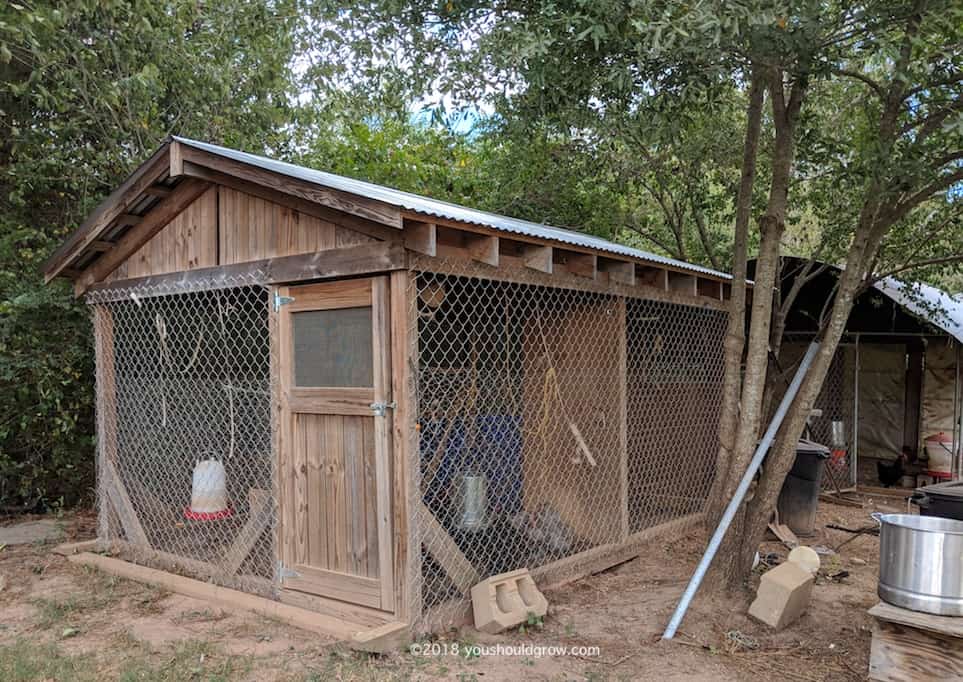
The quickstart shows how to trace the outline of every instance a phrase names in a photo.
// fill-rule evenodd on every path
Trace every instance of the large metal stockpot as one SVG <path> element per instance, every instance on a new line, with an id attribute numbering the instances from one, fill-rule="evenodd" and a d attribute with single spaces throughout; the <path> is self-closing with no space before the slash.
<path id="1" fill-rule="evenodd" d="M 885 514 L 874 513 L 873 517 L 880 523 L 880 569 L 878 594 L 885 602 L 912 610 L 947 616 L 963 616 L 963 521 L 936 517 L 905 514 Z"/>

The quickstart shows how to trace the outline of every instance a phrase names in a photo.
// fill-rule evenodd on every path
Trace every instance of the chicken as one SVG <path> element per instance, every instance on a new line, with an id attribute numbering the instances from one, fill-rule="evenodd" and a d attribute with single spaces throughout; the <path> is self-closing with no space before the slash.
<path id="1" fill-rule="evenodd" d="M 907 461 L 907 456 L 905 452 L 901 452 L 898 458 L 891 464 L 881 461 L 877 461 L 877 470 L 880 483 L 885 487 L 890 487 L 899 483 L 905 472 L 904 468 Z"/>

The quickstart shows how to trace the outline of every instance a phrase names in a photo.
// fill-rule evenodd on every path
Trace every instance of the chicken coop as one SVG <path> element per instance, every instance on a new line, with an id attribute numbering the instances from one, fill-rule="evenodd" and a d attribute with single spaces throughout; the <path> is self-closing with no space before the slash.
<path id="1" fill-rule="evenodd" d="M 540 586 L 555 585 L 636 556 L 651 539 L 699 524 L 714 476 L 730 281 L 726 274 L 658 256 L 586 234 L 486 213 L 201 142 L 173 137 L 116 189 L 46 262 L 46 277 L 67 277 L 92 310 L 96 357 L 98 545 L 115 559 L 307 611 L 338 633 L 399 623 L 418 633 L 458 624 L 470 616 L 469 588 L 487 576 L 527 566 Z"/>
<path id="2" fill-rule="evenodd" d="M 814 406 L 809 435 L 832 450 L 821 483 L 825 491 L 897 485 L 910 488 L 936 480 L 957 479 L 961 474 L 961 427 L 963 423 L 963 382 L 961 378 L 961 349 L 963 342 L 963 301 L 926 284 L 908 285 L 887 276 L 857 296 L 844 335 Z M 786 315 L 786 331 L 779 360 L 783 383 L 787 381 L 809 342 L 817 335 L 819 316 L 836 285 L 840 269 L 830 264 L 798 258 L 785 258 L 782 267 L 782 291 L 799 290 Z M 907 454 L 906 466 L 894 467 L 902 452 Z M 894 473 L 886 479 L 887 469 Z"/>

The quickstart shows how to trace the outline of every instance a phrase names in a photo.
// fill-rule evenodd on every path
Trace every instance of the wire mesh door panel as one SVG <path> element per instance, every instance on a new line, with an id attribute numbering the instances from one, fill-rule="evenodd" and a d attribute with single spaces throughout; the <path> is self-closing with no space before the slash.
<path id="1" fill-rule="evenodd" d="M 380 277 L 284 288 L 278 293 L 285 302 L 279 313 L 279 340 L 282 444 L 281 449 L 282 587 L 390 611 L 393 597 L 389 485 L 390 433 L 390 364 L 388 336 L 387 278 Z"/>

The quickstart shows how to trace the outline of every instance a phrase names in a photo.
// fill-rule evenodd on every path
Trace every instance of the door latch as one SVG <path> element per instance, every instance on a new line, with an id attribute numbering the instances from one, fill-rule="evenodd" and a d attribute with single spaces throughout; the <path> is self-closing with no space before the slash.
<path id="1" fill-rule="evenodd" d="M 375 417 L 376 416 L 381 417 L 385 416 L 387 409 L 395 409 L 397 405 L 395 401 L 390 402 L 374 402 L 369 405 Z"/>

